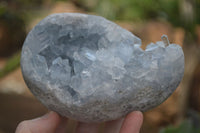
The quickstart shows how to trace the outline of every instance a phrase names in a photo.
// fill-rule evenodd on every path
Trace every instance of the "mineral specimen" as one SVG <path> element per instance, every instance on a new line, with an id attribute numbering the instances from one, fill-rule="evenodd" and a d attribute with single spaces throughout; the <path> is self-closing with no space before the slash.
<path id="1" fill-rule="evenodd" d="M 52 14 L 44 19 L 31 30 L 26 39 L 23 46 L 21 58 L 21 66 L 23 75 L 26 83 L 34 95 L 48 108 L 59 113 L 64 116 L 84 122 L 99 122 L 117 119 L 134 110 L 146 111 L 160 104 L 173 93 L 179 84 L 183 76 L 184 70 L 184 55 L 180 46 L 174 44 L 170 44 L 164 35 L 161 42 L 152 43 L 147 46 L 145 50 L 140 49 L 141 40 L 128 31 L 109 21 L 101 17 L 97 16 L 73 13 Z"/>

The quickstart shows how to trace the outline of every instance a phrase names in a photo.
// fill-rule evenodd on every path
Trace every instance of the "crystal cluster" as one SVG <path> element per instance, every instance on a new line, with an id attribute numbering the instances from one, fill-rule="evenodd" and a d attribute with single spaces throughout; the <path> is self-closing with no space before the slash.
<path id="1" fill-rule="evenodd" d="M 48 108 L 59 113 L 64 116 L 84 122 L 99 122 L 117 119 L 134 110 L 146 111 L 160 104 L 173 93 L 179 84 L 183 76 L 184 70 L 184 55 L 180 46 L 173 44 L 168 44 L 166 37 L 164 36 L 162 41 L 149 44 L 145 50 L 140 49 L 141 40 L 128 31 L 109 21 L 104 18 L 98 16 L 72 13 L 61 13 L 51 15 L 45 18 L 32 29 L 25 40 L 22 51 L 21 60 L 21 66 L 23 75 L 26 83 L 34 95 Z"/>

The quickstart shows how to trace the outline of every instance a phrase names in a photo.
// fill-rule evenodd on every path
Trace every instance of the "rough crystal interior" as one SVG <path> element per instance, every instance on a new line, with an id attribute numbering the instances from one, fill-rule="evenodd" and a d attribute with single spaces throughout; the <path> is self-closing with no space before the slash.
<path id="1" fill-rule="evenodd" d="M 46 107 L 59 113 L 64 116 L 86 122 L 98 122 L 112 120 L 119 118 L 134 110 L 138 110 L 145 111 L 154 107 L 161 103 L 172 94 L 179 84 L 183 76 L 184 70 L 184 57 L 183 52 L 180 46 L 173 44 L 165 44 L 170 42 L 164 37 L 164 41 L 149 44 L 145 50 L 140 49 L 141 40 L 128 31 L 109 21 L 99 16 L 71 13 L 62 13 L 48 16 L 39 23 L 31 30 L 26 39 L 23 46 L 21 58 L 21 66 L 24 78 L 28 86 L 32 92 Z"/>

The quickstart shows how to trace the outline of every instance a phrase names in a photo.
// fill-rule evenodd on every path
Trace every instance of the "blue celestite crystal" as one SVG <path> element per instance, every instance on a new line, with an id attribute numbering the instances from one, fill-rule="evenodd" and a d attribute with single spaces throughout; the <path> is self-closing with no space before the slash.
<path id="1" fill-rule="evenodd" d="M 147 46 L 146 50 L 141 50 L 141 40 L 128 31 L 109 21 L 102 17 L 91 15 L 72 13 L 61 13 L 48 16 L 39 23 L 31 30 L 26 39 L 23 46 L 21 58 L 21 65 L 22 71 L 25 81 L 32 92 L 46 107 L 61 114 L 61 115 L 84 122 L 98 122 L 112 120 L 119 118 L 134 110 L 146 111 L 160 104 L 173 93 L 179 84 L 183 76 L 184 70 L 184 55 L 180 46 L 174 44 L 170 44 L 164 35 L 161 41 L 154 44 L 152 43 Z"/>

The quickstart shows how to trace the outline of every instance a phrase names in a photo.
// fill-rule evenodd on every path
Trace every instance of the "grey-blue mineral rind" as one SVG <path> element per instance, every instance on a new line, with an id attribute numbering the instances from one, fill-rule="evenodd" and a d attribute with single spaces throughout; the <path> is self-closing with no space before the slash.
<path id="1" fill-rule="evenodd" d="M 155 44 L 149 44 L 145 51 L 140 48 L 141 43 L 140 39 L 128 31 L 109 21 L 101 17 L 97 16 L 72 13 L 62 13 L 48 16 L 39 23 L 31 30 L 26 39 L 23 46 L 21 58 L 21 65 L 22 71 L 25 81 L 32 92 L 44 105 L 50 109 L 59 113 L 64 116 L 84 122 L 99 122 L 117 119 L 134 110 L 146 111 L 160 104 L 172 94 L 179 84 L 183 76 L 184 70 L 184 57 L 183 52 L 180 46 L 173 44 L 166 46 L 162 41 Z"/>

